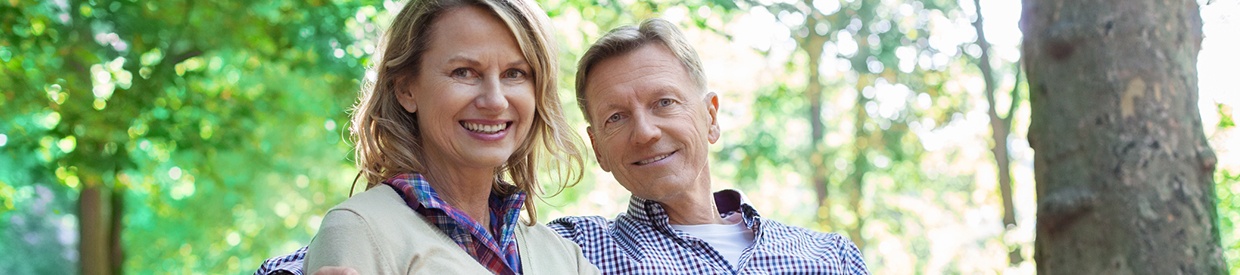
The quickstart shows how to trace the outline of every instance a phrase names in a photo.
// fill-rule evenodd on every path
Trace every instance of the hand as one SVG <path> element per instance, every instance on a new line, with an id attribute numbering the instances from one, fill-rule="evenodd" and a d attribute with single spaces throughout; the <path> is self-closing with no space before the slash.
<path id="1" fill-rule="evenodd" d="M 357 271 L 353 269 L 348 267 L 330 266 L 325 266 L 314 272 L 314 275 L 360 275 Z"/>

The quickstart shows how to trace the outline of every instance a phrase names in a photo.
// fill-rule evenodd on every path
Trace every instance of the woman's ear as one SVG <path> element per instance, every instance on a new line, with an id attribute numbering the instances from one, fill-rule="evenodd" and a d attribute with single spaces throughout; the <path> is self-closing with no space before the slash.
<path id="1" fill-rule="evenodd" d="M 409 113 L 416 113 L 417 109 L 416 99 L 413 97 L 411 89 L 409 87 L 408 82 L 403 79 L 397 79 L 396 84 L 395 91 L 397 99 L 401 106 Z"/>

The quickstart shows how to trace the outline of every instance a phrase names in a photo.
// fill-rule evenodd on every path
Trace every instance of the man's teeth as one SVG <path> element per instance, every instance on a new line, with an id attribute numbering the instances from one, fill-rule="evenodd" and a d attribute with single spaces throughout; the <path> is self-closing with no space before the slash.
<path id="1" fill-rule="evenodd" d="M 673 153 L 668 153 L 666 154 L 660 155 L 655 157 L 637 162 L 638 165 L 644 165 L 664 159 L 671 155 Z"/>
<path id="2" fill-rule="evenodd" d="M 495 124 L 494 125 L 482 124 L 465 122 L 461 124 L 469 131 L 490 134 L 496 133 L 506 128 L 507 123 Z"/>

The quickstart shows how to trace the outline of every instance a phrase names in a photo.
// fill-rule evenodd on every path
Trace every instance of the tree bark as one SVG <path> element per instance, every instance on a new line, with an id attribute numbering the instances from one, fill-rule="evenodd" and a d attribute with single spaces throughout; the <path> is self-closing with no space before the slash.
<path id="1" fill-rule="evenodd" d="M 1220 243 L 1212 176 L 1216 159 L 1206 142 L 1198 109 L 1196 60 L 1202 37 L 1200 12 L 1196 0 L 1069 1 L 1065 0 L 1024 0 L 1021 27 L 1024 34 L 1023 53 L 1030 93 L 1032 112 L 1029 140 L 1035 152 L 1035 178 L 1037 183 L 1038 213 L 1034 256 L 1040 274 L 1222 274 L 1226 272 Z"/>
<path id="2" fill-rule="evenodd" d="M 79 252 L 81 257 L 81 275 L 106 275 L 111 274 L 110 255 L 111 247 L 110 240 L 112 228 L 109 224 L 111 220 L 111 190 L 104 186 L 87 184 L 82 190 L 79 197 L 79 214 L 78 212 L 80 236 Z"/>
<path id="3" fill-rule="evenodd" d="M 125 207 L 124 201 L 125 199 L 125 191 L 123 187 L 113 187 L 111 198 L 110 230 L 108 255 L 109 263 L 108 267 L 112 270 L 112 274 L 123 274 L 125 273 L 122 267 L 124 259 L 124 254 L 122 242 L 123 222 Z"/>

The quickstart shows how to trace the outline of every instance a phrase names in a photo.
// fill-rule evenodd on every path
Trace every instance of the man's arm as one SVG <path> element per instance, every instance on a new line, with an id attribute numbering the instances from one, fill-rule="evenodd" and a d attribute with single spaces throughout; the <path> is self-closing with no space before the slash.
<path id="1" fill-rule="evenodd" d="M 305 255 L 308 247 L 303 247 L 292 253 L 270 258 L 265 261 L 256 272 L 255 275 L 301 275 L 305 274 L 302 268 L 304 264 Z M 348 267 L 326 266 L 314 272 L 313 275 L 360 275 L 357 271 Z"/>
<path id="2" fill-rule="evenodd" d="M 870 274 L 864 261 L 863 256 L 858 247 L 849 239 L 838 234 L 833 234 L 835 238 L 836 250 L 840 255 L 846 268 L 848 274 Z"/>
<path id="3" fill-rule="evenodd" d="M 255 275 L 304 275 L 303 266 L 306 253 L 308 247 L 303 247 L 289 254 L 279 256 L 270 258 L 264 261 L 254 274 Z"/>

